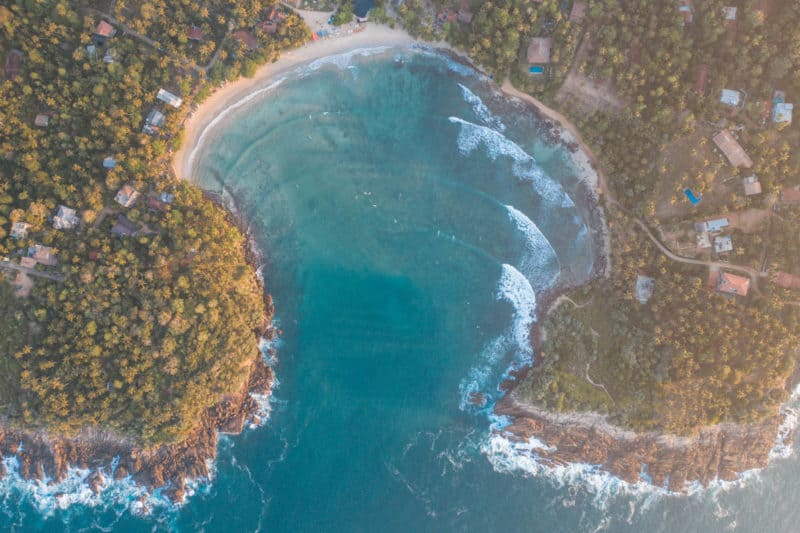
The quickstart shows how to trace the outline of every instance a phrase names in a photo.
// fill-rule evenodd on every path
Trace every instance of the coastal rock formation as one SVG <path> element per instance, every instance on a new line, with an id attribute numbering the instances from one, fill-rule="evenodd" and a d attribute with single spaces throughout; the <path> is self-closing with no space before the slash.
<path id="1" fill-rule="evenodd" d="M 585 463 L 596 465 L 627 482 L 648 481 L 657 486 L 668 487 L 671 491 L 680 492 L 686 491 L 689 483 L 697 481 L 705 486 L 716 479 L 735 480 L 740 472 L 766 466 L 778 432 L 781 417 L 775 416 L 763 422 L 751 425 L 721 424 L 702 429 L 696 437 L 681 437 L 656 433 L 635 433 L 608 424 L 601 415 L 585 414 L 553 414 L 519 402 L 512 391 L 496 405 L 495 412 L 513 418 L 512 424 L 502 430 L 505 436 L 516 441 L 527 441 L 533 436 L 548 447 L 536 451 L 544 464 Z M 643 470 L 647 478 L 642 478 Z"/>
<path id="2" fill-rule="evenodd" d="M 173 501 L 183 501 L 187 480 L 210 477 L 209 464 L 216 456 L 218 431 L 238 434 L 260 409 L 253 395 L 269 395 L 273 384 L 273 373 L 260 356 L 253 361 L 249 380 L 238 393 L 230 395 L 206 411 L 196 430 L 185 441 L 144 449 L 136 446 L 131 441 L 98 429 L 88 429 L 74 437 L 51 436 L 43 432 L 10 429 L 0 426 L 0 452 L 3 458 L 16 456 L 19 466 L 19 475 L 25 480 L 40 480 L 52 483 L 64 480 L 70 467 L 92 470 L 86 481 L 96 493 L 100 491 L 105 482 L 105 474 L 112 475 L 109 465 L 116 462 L 113 478 L 118 479 L 131 475 L 134 481 L 152 489 L 164 487 L 166 495 Z M 3 467 L 2 476 L 7 475 Z"/>

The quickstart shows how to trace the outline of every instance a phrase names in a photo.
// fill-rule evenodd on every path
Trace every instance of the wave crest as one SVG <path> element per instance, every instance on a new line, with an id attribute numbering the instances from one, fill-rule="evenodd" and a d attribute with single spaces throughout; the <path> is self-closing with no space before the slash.
<path id="1" fill-rule="evenodd" d="M 461 125 L 458 140 L 458 146 L 461 153 L 467 155 L 475 151 L 478 147 L 483 146 L 486 150 L 488 156 L 493 160 L 499 157 L 507 157 L 513 161 L 513 172 L 519 179 L 532 182 L 535 191 L 552 205 L 558 205 L 564 208 L 574 207 L 574 203 L 558 182 L 545 175 L 544 171 L 536 164 L 535 159 L 518 145 L 501 133 L 489 127 L 475 124 L 457 117 L 450 116 L 448 120 L 452 123 Z"/>

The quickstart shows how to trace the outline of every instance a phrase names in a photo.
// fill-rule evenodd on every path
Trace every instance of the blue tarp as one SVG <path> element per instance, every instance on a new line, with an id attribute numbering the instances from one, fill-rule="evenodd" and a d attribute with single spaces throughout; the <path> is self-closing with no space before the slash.
<path id="1" fill-rule="evenodd" d="M 687 188 L 683 191 L 689 200 L 693 205 L 696 205 L 700 203 L 701 199 L 696 197 L 692 191 L 691 189 Z"/>

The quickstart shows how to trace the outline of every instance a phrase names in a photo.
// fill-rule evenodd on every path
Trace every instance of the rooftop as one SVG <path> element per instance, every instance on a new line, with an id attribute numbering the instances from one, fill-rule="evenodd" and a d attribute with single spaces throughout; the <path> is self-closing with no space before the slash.
<path id="1" fill-rule="evenodd" d="M 112 37 L 116 34 L 116 29 L 110 24 L 106 20 L 101 20 L 96 27 L 95 34 L 104 37 Z"/>
<path id="2" fill-rule="evenodd" d="M 256 50 L 259 45 L 257 38 L 251 33 L 245 30 L 240 30 L 232 34 L 233 38 L 243 43 L 248 51 Z"/>
<path id="3" fill-rule="evenodd" d="M 725 272 L 721 272 L 717 284 L 717 290 L 723 293 L 741 296 L 746 296 L 749 289 L 750 279 L 745 277 L 735 275 Z"/>
<path id="4" fill-rule="evenodd" d="M 548 37 L 537 37 L 530 40 L 527 50 L 527 61 L 531 64 L 546 64 L 550 62 L 550 58 L 553 39 Z"/>
<path id="5" fill-rule="evenodd" d="M 760 182 L 756 176 L 753 175 L 743 178 L 744 195 L 749 196 L 760 194 L 762 191 L 762 187 Z"/>
<path id="6" fill-rule="evenodd" d="M 573 5 L 570 13 L 569 20 L 573 22 L 579 22 L 583 20 L 588 12 L 588 2 L 584 1 L 575 1 Z"/>
<path id="7" fill-rule="evenodd" d="M 115 197 L 115 201 L 121 205 L 125 207 L 130 207 L 135 201 L 138 197 L 139 193 L 129 184 L 125 184 L 118 192 Z"/>
<path id="8" fill-rule="evenodd" d="M 753 166 L 753 162 L 738 142 L 733 137 L 730 132 L 726 130 L 722 130 L 713 137 L 713 141 L 726 157 L 732 166 L 739 167 L 749 168 Z"/>
<path id="9" fill-rule="evenodd" d="M 162 88 L 160 88 L 157 93 L 157 99 L 164 102 L 173 107 L 177 109 L 182 105 L 183 101 L 180 97 Z"/>
<path id="10" fill-rule="evenodd" d="M 79 222 L 75 209 L 72 209 L 62 205 L 59 205 L 57 212 L 53 219 L 53 225 L 54 229 L 71 229 L 77 226 Z"/>
<path id="11" fill-rule="evenodd" d="M 723 89 L 721 93 L 720 102 L 726 105 L 733 106 L 739 106 L 741 99 L 741 94 L 739 91 L 730 89 Z"/>
<path id="12" fill-rule="evenodd" d="M 4 71 L 7 79 L 13 79 L 18 75 L 21 70 L 23 54 L 20 50 L 12 49 L 6 54 L 4 64 Z"/>
<path id="13" fill-rule="evenodd" d="M 733 250 L 732 240 L 730 236 L 716 236 L 714 239 L 714 251 L 719 254 L 729 252 Z"/>
<path id="14" fill-rule="evenodd" d="M 34 121 L 35 126 L 40 127 L 47 127 L 49 126 L 49 122 L 50 116 L 46 114 L 37 114 Z"/>
<path id="15" fill-rule="evenodd" d="M 197 41 L 199 42 L 203 40 L 203 35 L 202 31 L 198 26 L 192 25 L 187 32 L 187 39 Z"/>

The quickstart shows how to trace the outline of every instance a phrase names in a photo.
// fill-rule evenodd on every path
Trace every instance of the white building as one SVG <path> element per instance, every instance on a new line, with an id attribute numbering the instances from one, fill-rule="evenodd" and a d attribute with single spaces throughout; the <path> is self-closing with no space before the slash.
<path id="1" fill-rule="evenodd" d="M 720 101 L 722 103 L 729 106 L 735 107 L 739 106 L 741 99 L 741 93 L 736 90 L 727 89 L 723 89 L 721 94 Z"/>
<path id="2" fill-rule="evenodd" d="M 733 250 L 732 241 L 731 236 L 716 236 L 714 239 L 714 250 L 717 254 L 729 252 Z"/>
<path id="3" fill-rule="evenodd" d="M 182 105 L 182 99 L 176 95 L 162 88 L 157 92 L 157 99 L 160 100 L 177 109 Z"/>

